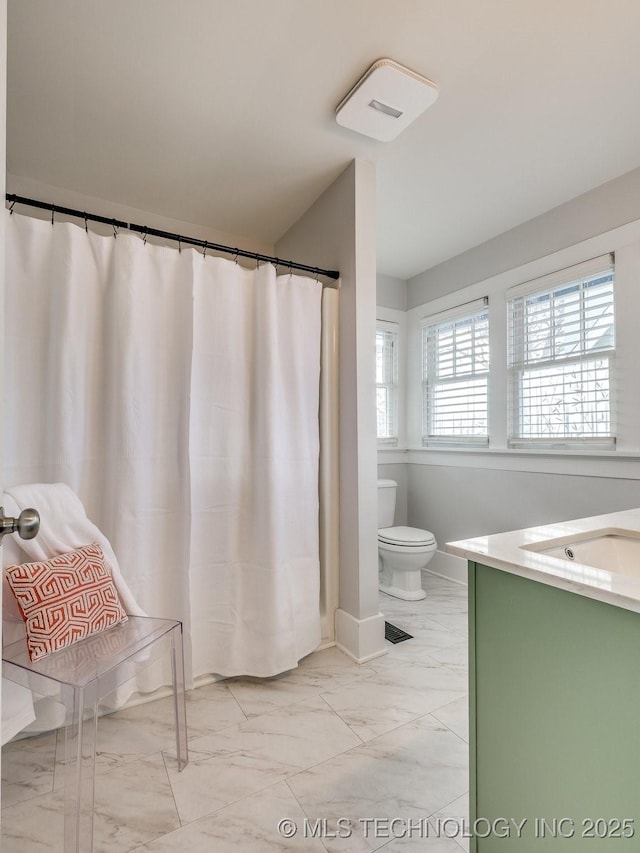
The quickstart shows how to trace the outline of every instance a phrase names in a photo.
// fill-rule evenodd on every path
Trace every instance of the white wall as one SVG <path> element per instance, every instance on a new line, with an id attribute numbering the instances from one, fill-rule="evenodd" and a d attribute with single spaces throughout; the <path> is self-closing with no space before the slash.
<path id="1" fill-rule="evenodd" d="M 460 303 L 486 293 L 493 294 L 494 318 L 504 320 L 504 301 L 498 295 L 507 285 L 616 249 L 616 307 L 619 332 L 618 367 L 621 386 L 618 451 L 598 456 L 515 453 L 506 449 L 506 435 L 493 436 L 493 450 L 482 452 L 422 450 L 417 447 L 416 435 L 409 439 L 407 482 L 408 524 L 433 531 L 440 547 L 447 541 L 602 513 L 640 505 L 640 384 L 637 379 L 640 350 L 637 330 L 640 319 L 640 169 L 596 189 L 412 279 L 408 284 L 409 316 L 425 315 L 455 300 Z M 409 385 L 413 384 L 414 400 L 410 419 L 415 422 L 419 405 L 415 379 L 410 369 Z M 417 371 L 415 352 L 413 374 Z"/>
<path id="2" fill-rule="evenodd" d="M 339 370 L 340 484 L 339 609 L 336 616 L 336 643 L 356 660 L 363 661 L 384 653 L 384 620 L 378 609 L 376 454 L 375 407 L 376 234 L 375 217 L 376 202 L 375 167 L 371 163 L 355 160 L 275 246 L 276 255 L 304 259 L 307 263 L 341 270 L 339 321 Z"/>

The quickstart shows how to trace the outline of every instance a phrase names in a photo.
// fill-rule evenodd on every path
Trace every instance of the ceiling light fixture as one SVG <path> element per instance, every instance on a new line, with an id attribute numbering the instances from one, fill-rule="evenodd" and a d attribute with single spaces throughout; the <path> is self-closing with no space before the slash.
<path id="1" fill-rule="evenodd" d="M 336 121 L 340 125 L 380 141 L 392 141 L 423 112 L 434 103 L 438 96 L 437 84 L 390 59 L 380 59 L 372 65 L 336 108 Z"/>

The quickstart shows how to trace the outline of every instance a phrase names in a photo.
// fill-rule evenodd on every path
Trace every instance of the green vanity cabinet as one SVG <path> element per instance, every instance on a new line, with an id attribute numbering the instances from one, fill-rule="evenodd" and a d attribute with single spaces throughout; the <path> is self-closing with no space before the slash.
<path id="1" fill-rule="evenodd" d="M 470 752 L 471 756 L 470 827 L 479 833 L 471 842 L 471 850 L 480 853 L 496 851 L 570 851 L 579 847 L 587 851 L 640 851 L 640 614 L 478 563 L 469 562 L 470 695 Z"/>

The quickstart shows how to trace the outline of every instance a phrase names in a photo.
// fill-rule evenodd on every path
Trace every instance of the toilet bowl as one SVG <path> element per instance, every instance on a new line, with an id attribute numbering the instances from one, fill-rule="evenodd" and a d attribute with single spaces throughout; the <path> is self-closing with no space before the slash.
<path id="1" fill-rule="evenodd" d="M 421 570 L 426 567 L 437 549 L 437 544 L 434 535 L 426 530 L 403 526 L 393 526 L 397 483 L 392 480 L 378 480 L 378 555 L 379 589 L 388 594 L 404 600 L 419 600 L 427 597 L 422 585 Z"/>

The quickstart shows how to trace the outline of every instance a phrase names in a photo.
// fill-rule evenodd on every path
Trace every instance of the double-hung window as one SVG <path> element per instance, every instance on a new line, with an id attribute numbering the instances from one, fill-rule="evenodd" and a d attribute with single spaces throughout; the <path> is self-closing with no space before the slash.
<path id="1" fill-rule="evenodd" d="M 378 320 L 376 324 L 376 394 L 377 416 L 377 435 L 379 444 L 397 445 L 398 439 L 398 355 L 399 333 L 397 323 Z"/>
<path id="2" fill-rule="evenodd" d="M 573 444 L 591 444 L 614 447 L 615 441 L 615 420 L 613 372 L 615 349 L 614 304 L 614 271 L 613 256 L 607 255 L 512 289 L 507 293 L 509 322 L 510 445 L 515 446 L 567 446 Z"/>
<path id="3" fill-rule="evenodd" d="M 484 298 L 424 320 L 422 328 L 423 376 L 423 445 L 451 444 L 456 445 L 488 444 L 489 319 L 488 314 L 488 300 Z"/>

